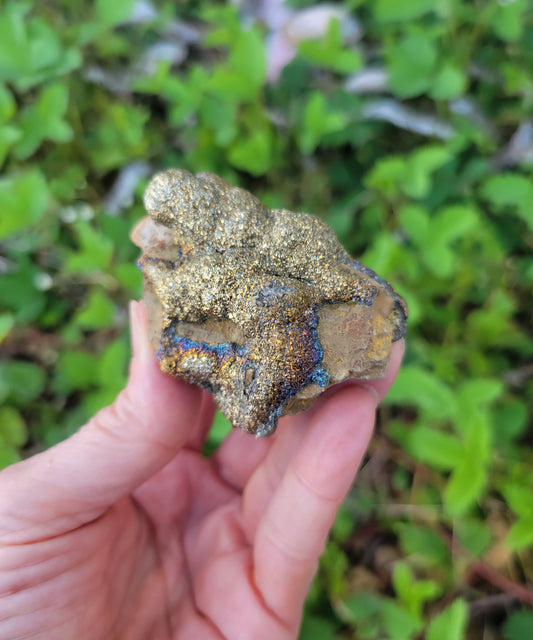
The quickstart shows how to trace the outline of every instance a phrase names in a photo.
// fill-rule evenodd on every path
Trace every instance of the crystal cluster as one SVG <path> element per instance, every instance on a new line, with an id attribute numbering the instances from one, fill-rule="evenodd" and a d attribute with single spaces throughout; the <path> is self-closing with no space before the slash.
<path id="1" fill-rule="evenodd" d="M 405 334 L 407 311 L 404 300 L 382 278 L 347 254 L 330 228 L 321 220 L 309 214 L 269 208 L 249 192 L 231 185 L 212 173 L 192 174 L 186 171 L 172 169 L 154 176 L 145 193 L 145 206 L 149 215 L 138 224 L 131 237 L 142 250 L 139 264 L 144 276 L 144 298 L 148 312 L 151 337 L 163 372 L 201 386 L 213 394 L 219 407 L 232 424 L 260 437 L 273 433 L 280 416 L 307 408 L 326 387 L 349 378 L 369 379 L 384 376 L 393 343 Z"/>

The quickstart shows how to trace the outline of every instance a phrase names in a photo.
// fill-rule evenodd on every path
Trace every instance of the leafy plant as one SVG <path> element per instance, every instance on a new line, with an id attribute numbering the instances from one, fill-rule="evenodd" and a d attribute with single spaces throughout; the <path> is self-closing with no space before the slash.
<path id="1" fill-rule="evenodd" d="M 69 435 L 124 387 L 128 360 L 126 302 L 141 295 L 141 278 L 127 233 L 143 214 L 141 196 L 149 173 L 167 165 L 214 172 L 251 190 L 271 206 L 319 213 L 338 233 L 347 249 L 389 280 L 408 301 L 410 314 L 405 363 L 381 411 L 368 462 L 337 520 L 307 604 L 301 638 L 427 638 L 433 640 L 477 637 L 476 620 L 468 621 L 468 604 L 504 590 L 528 603 L 524 590 L 531 589 L 533 540 L 531 416 L 533 412 L 531 292 L 533 284 L 533 137 L 530 117 L 533 98 L 532 8 L 528 1 L 348 0 L 334 5 L 357 25 L 358 43 L 345 37 L 344 23 L 332 9 L 307 0 L 291 0 L 282 22 L 254 14 L 253 3 L 176 3 L 158 0 L 144 17 L 133 0 L 41 3 L 9 0 L 0 6 L 0 461 L 1 467 Z M 489 631 L 513 640 L 532 635 L 530 612 L 516 610 Z M 218 414 L 205 449 L 210 454 L 231 426 Z M 276 38 L 291 48 L 292 61 L 281 64 L 268 44 Z M 271 81 L 273 62 L 283 67 L 277 80 Z M 311 14 L 323 36 L 305 25 Z M 299 35 L 294 41 L 283 40 L 295 25 Z"/>

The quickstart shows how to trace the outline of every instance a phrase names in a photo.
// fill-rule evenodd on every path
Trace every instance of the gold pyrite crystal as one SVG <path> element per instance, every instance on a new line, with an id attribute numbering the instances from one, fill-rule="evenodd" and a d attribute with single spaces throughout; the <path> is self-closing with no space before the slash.
<path id="1" fill-rule="evenodd" d="M 143 250 L 139 261 L 144 277 L 144 298 L 148 312 L 151 340 L 156 350 L 162 371 L 205 388 L 213 394 L 220 409 L 232 424 L 260 437 L 274 432 L 280 416 L 307 408 L 324 389 L 347 378 L 373 379 L 385 375 L 392 343 L 405 334 L 407 310 L 404 300 L 377 274 L 349 256 L 326 223 L 311 215 L 280 209 L 270 210 L 254 196 L 210 173 L 193 174 L 173 169 L 154 176 L 145 193 L 146 216 L 136 227 L 131 238 Z"/>

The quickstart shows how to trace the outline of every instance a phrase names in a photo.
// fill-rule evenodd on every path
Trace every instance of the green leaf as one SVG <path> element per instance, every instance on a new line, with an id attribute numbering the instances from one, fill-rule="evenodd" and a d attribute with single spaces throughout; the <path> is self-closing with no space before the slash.
<path id="1" fill-rule="evenodd" d="M 103 388 L 112 390 L 112 393 L 118 392 L 125 386 L 127 378 L 127 366 L 130 355 L 130 349 L 128 344 L 124 339 L 119 338 L 108 345 L 101 356 L 99 363 L 98 382 Z"/>
<path id="2" fill-rule="evenodd" d="M 521 203 L 527 199 L 531 192 L 531 181 L 524 176 L 516 173 L 503 173 L 490 177 L 486 180 L 481 189 L 481 194 L 498 208 L 521 205 Z"/>
<path id="3" fill-rule="evenodd" d="M 386 279 L 391 277 L 400 267 L 405 268 L 410 256 L 401 248 L 397 240 L 392 234 L 386 233 L 377 235 L 374 243 L 363 255 L 362 259 L 363 263 L 373 269 Z M 412 303 L 414 297 L 411 292 L 404 289 L 402 295 L 406 294 Z M 412 261 L 410 266 L 414 266 L 414 272 L 418 274 L 418 265 Z M 410 306 L 410 322 L 413 319 Z M 415 308 L 416 302 L 413 306 Z"/>
<path id="4" fill-rule="evenodd" d="M 436 532 L 420 523 L 413 524 L 402 522 L 395 522 L 393 525 L 394 532 L 398 535 L 402 549 L 406 555 L 410 556 L 417 566 L 421 565 L 435 567 L 447 562 L 449 558 L 449 553 L 448 548 Z"/>
<path id="5" fill-rule="evenodd" d="M 491 532 L 484 522 L 463 516 L 455 521 L 454 526 L 454 533 L 457 537 L 460 543 L 471 553 L 480 558 L 483 553 L 487 550 L 491 542 Z"/>
<path id="6" fill-rule="evenodd" d="M 345 592 L 346 586 L 346 576 L 349 566 L 348 558 L 343 550 L 335 541 L 331 540 L 326 544 L 326 548 L 320 560 L 320 566 L 325 574 L 328 585 L 328 591 L 332 597 L 336 597 Z"/>
<path id="7" fill-rule="evenodd" d="M 396 593 L 413 619 L 421 623 L 422 619 L 421 616 L 424 603 L 433 600 L 442 592 L 437 582 L 428 580 L 415 580 L 407 562 L 397 561 L 394 566 L 392 581 Z"/>
<path id="8" fill-rule="evenodd" d="M 528 0 L 507 0 L 505 3 L 501 2 L 494 13 L 491 22 L 492 29 L 496 35 L 505 41 L 514 42 L 520 39 L 524 31 L 525 15 L 526 10 L 530 7 Z"/>
<path id="9" fill-rule="evenodd" d="M 0 402 L 6 399 L 10 399 L 16 404 L 22 406 L 39 396 L 44 389 L 46 380 L 44 371 L 37 365 L 29 362 L 22 361 L 0 362 Z"/>
<path id="10" fill-rule="evenodd" d="M 43 292 L 35 288 L 34 283 L 34 279 L 39 270 L 27 259 L 19 260 L 18 270 L 12 273 L 2 274 L 1 278 L 0 295 L 0 304 L 11 310 L 14 314 L 15 322 L 21 323 L 32 322 L 37 318 L 44 308 L 46 302 L 46 298 Z"/>
<path id="11" fill-rule="evenodd" d="M 217 410 L 215 414 L 212 426 L 209 432 L 208 438 L 204 447 L 204 454 L 207 456 L 212 454 L 220 445 L 226 437 L 232 430 L 232 425 L 220 410 Z"/>
<path id="12" fill-rule="evenodd" d="M 426 210 L 414 205 L 408 205 L 399 210 L 399 220 L 413 242 L 418 246 L 423 263 L 436 276 L 442 278 L 451 276 L 457 267 L 457 260 L 456 255 L 447 245 L 476 229 L 479 223 L 479 216 L 477 211 L 472 207 L 465 205 L 455 205 L 446 207 L 431 218 Z M 429 177 L 425 176 L 422 180 L 426 181 Z"/>
<path id="13" fill-rule="evenodd" d="M 434 43 L 427 37 L 421 33 L 415 33 L 405 36 L 398 44 L 390 44 L 386 49 L 387 66 L 389 74 L 389 84 L 394 93 L 401 98 L 408 98 L 420 95 L 429 89 L 434 79 L 437 56 L 437 51 Z"/>
<path id="14" fill-rule="evenodd" d="M 377 0 L 373 5 L 375 18 L 380 22 L 386 23 L 393 22 L 410 21 L 438 8 L 441 0 L 409 0 L 400 2 L 397 0 Z"/>
<path id="15" fill-rule="evenodd" d="M 0 209 L 1 213 L 0 220 L 0 239 L 22 230 L 41 219 L 46 210 L 48 201 L 48 190 L 46 182 L 41 172 L 37 169 L 32 169 L 24 173 L 3 177 L 0 181 Z"/>
<path id="16" fill-rule="evenodd" d="M 19 0 L 6 3 L 3 12 L 0 8 L 0 80 L 6 80 L 12 82 L 21 90 L 25 90 L 40 82 L 53 78 L 72 70 L 81 64 L 81 56 L 78 50 L 63 48 L 53 28 L 40 18 L 34 18 L 28 19 L 27 15 L 32 4 L 18 1 Z"/>
<path id="17" fill-rule="evenodd" d="M 97 124 L 86 133 L 87 139 L 85 143 L 90 157 L 90 161 L 98 172 L 104 172 L 111 169 L 118 168 L 136 158 L 144 159 L 148 155 L 149 139 L 146 135 L 146 124 L 150 116 L 148 110 L 143 106 L 117 102 L 106 102 L 104 111 L 99 114 Z"/>
<path id="18" fill-rule="evenodd" d="M 463 416 L 475 414 L 484 408 L 490 405 L 500 398 L 504 391 L 504 385 L 501 380 L 493 379 L 474 378 L 465 382 L 458 391 L 458 400 L 460 411 Z"/>
<path id="19" fill-rule="evenodd" d="M 528 425 L 529 412 L 525 402 L 515 399 L 510 399 L 491 410 L 495 434 L 495 438 L 501 441 L 508 441 L 513 440 L 523 435 Z"/>
<path id="20" fill-rule="evenodd" d="M 429 213 L 422 207 L 415 205 L 406 205 L 399 210 L 398 215 L 401 225 L 413 241 L 420 246 L 424 246 L 430 239 L 430 220 Z"/>
<path id="21" fill-rule="evenodd" d="M 212 28 L 206 36 L 205 42 L 208 47 L 224 46 L 231 45 L 242 30 L 242 21 L 237 6 L 233 4 L 227 5 L 212 5 L 208 4 L 202 7 L 200 14 Z"/>
<path id="22" fill-rule="evenodd" d="M 425 247 L 421 248 L 421 256 L 429 271 L 435 276 L 442 279 L 448 278 L 453 274 L 455 267 L 454 260 L 455 256 L 448 246 L 440 243 L 437 237 L 432 237 L 432 239 Z"/>
<path id="23" fill-rule="evenodd" d="M 384 193 L 389 198 L 396 196 L 400 190 L 412 198 L 422 198 L 426 196 L 432 187 L 432 174 L 451 160 L 452 154 L 446 147 L 439 145 L 428 145 L 418 149 L 405 158 L 394 155 L 390 155 L 379 161 L 375 165 L 367 175 L 365 181 L 368 186 Z M 415 216 L 420 220 L 421 216 L 421 210 L 415 213 L 407 207 L 406 221 L 413 231 L 417 221 L 410 222 L 410 217 Z"/>
<path id="24" fill-rule="evenodd" d="M 437 238 L 439 242 L 448 244 L 458 239 L 467 235 L 475 229 L 480 222 L 480 216 L 478 211 L 473 206 L 465 205 L 450 205 L 440 210 L 432 221 L 431 228 L 431 233 Z"/>
<path id="25" fill-rule="evenodd" d="M 342 602 L 344 612 L 343 616 L 356 631 L 356 636 L 362 640 L 370 640 L 383 635 L 383 610 L 386 603 L 386 599 L 379 595 L 374 593 L 361 592 L 347 597 Z"/>
<path id="26" fill-rule="evenodd" d="M 408 441 L 410 450 L 413 456 L 437 469 L 446 470 L 451 470 L 460 464 L 464 458 L 464 450 L 463 446 L 456 436 L 430 428 L 424 425 L 420 425 L 410 432 Z"/>
<path id="27" fill-rule="evenodd" d="M 473 340 L 476 344 L 485 346 L 504 345 L 515 345 L 523 343 L 515 325 L 509 321 L 515 311 L 513 299 L 509 292 L 498 289 L 492 293 L 484 308 L 474 311 L 467 316 L 467 340 Z"/>
<path id="28" fill-rule="evenodd" d="M 524 176 L 516 173 L 503 173 L 498 175 L 492 176 L 485 181 L 481 188 L 481 195 L 492 203 L 496 211 L 513 211 L 525 221 L 531 231 L 533 228 L 533 182 Z"/>
<path id="29" fill-rule="evenodd" d="M 339 637 L 335 633 L 338 625 L 333 621 L 327 618 L 324 618 L 309 614 L 305 614 L 302 623 L 298 640 L 334 640 Z"/>
<path id="30" fill-rule="evenodd" d="M 136 299 L 142 296 L 142 274 L 135 264 L 131 263 L 122 263 L 116 266 L 115 274 L 122 287 L 127 291 L 132 299 Z"/>
<path id="31" fill-rule="evenodd" d="M 107 26 L 112 26 L 120 23 L 128 19 L 132 15 L 134 4 L 134 0 L 96 0 L 96 4 L 95 6 L 97 18 Z"/>
<path id="32" fill-rule="evenodd" d="M 461 425 L 466 432 L 465 436 L 464 459 L 453 471 L 444 493 L 445 503 L 448 513 L 454 516 L 464 513 L 481 495 L 487 481 L 487 462 L 490 455 L 490 427 L 486 416 L 481 412 L 470 417 L 470 421 L 465 425 Z"/>
<path id="33" fill-rule="evenodd" d="M 80 328 L 85 329 L 92 330 L 109 327 L 112 323 L 113 318 L 115 314 L 115 306 L 111 300 L 105 295 L 99 291 L 93 291 L 75 316 L 74 321 Z"/>
<path id="34" fill-rule="evenodd" d="M 491 424 L 489 412 L 480 410 L 470 415 L 460 414 L 461 418 L 454 426 L 457 432 L 463 435 L 465 447 L 465 454 L 475 461 L 484 462 L 488 461 L 490 457 L 491 445 Z"/>
<path id="35" fill-rule="evenodd" d="M 256 92 L 263 86 L 266 74 L 266 59 L 262 35 L 257 27 L 253 27 L 249 29 L 241 31 L 236 41 L 232 46 L 229 58 L 229 62 L 234 73 L 238 75 L 242 80 L 246 84 Z"/>
<path id="36" fill-rule="evenodd" d="M 503 629 L 505 640 L 528 640 L 533 637 L 533 611 L 515 611 L 508 617 L 503 626 Z"/>
<path id="37" fill-rule="evenodd" d="M 169 76 L 170 69 L 168 64 L 161 63 L 153 77 L 140 79 L 133 85 L 137 90 L 161 96 L 169 102 L 170 106 L 169 122 L 175 126 L 182 126 L 190 120 L 200 108 L 204 101 L 208 101 L 212 98 L 206 93 L 210 78 L 203 68 L 196 66 L 191 68 L 186 78 L 182 79 L 174 76 Z"/>
<path id="38" fill-rule="evenodd" d="M 26 108 L 21 115 L 21 124 L 22 138 L 15 147 L 15 152 L 18 157 L 24 159 L 33 154 L 43 141 L 50 140 L 59 143 L 70 141 L 73 133 L 69 124 L 63 120 L 68 104 L 68 88 L 63 84 L 54 84 L 46 87 L 43 91 L 36 104 Z"/>
<path id="39" fill-rule="evenodd" d="M 16 83 L 21 90 L 25 90 L 41 82 L 57 78 L 81 66 L 82 58 L 80 50 L 72 48 L 63 48 L 53 28 L 42 20 L 36 19 L 30 23 L 29 28 L 31 39 L 30 51 L 32 72 L 17 79 Z"/>
<path id="40" fill-rule="evenodd" d="M 313 152 L 320 143 L 323 137 L 328 134 L 342 130 L 346 125 L 346 119 L 342 114 L 330 109 L 322 92 L 313 91 L 305 106 L 301 132 L 299 136 L 299 144 L 301 151 L 305 154 L 309 154 Z"/>
<path id="41" fill-rule="evenodd" d="M 262 175 L 270 168 L 272 156 L 272 136 L 268 128 L 260 128 L 250 133 L 247 137 L 238 138 L 231 146 L 228 153 L 228 159 L 231 164 L 252 174 L 257 176 Z"/>
<path id="42" fill-rule="evenodd" d="M 266 74 L 266 59 L 262 37 L 258 29 L 255 27 L 240 31 L 231 45 L 230 52 L 226 63 L 216 68 L 209 82 L 209 89 L 219 97 L 229 101 L 245 103 L 252 102 L 256 100 L 263 86 Z"/>
<path id="43" fill-rule="evenodd" d="M 402 183 L 406 174 L 406 163 L 404 157 L 393 155 L 389 155 L 379 160 L 367 174 L 365 177 L 365 183 L 369 188 L 377 190 L 381 192 L 386 196 L 391 198 L 398 194 Z"/>
<path id="44" fill-rule="evenodd" d="M 0 165 L 3 164 L 11 147 L 19 140 L 22 134 L 20 130 L 16 127 L 9 125 L 0 125 Z"/>
<path id="45" fill-rule="evenodd" d="M 73 226 L 76 234 L 79 246 L 79 250 L 71 253 L 66 260 L 66 268 L 69 273 L 88 273 L 99 270 L 106 271 L 109 267 L 113 253 L 113 244 L 111 240 L 94 228 L 87 222 L 78 220 Z"/>
<path id="46" fill-rule="evenodd" d="M 432 619 L 427 629 L 426 640 L 464 640 L 468 621 L 468 608 L 465 602 L 461 599 L 457 599 L 443 611 Z"/>
<path id="47" fill-rule="evenodd" d="M 453 205 L 442 210 L 431 220 L 426 238 L 418 240 L 422 259 L 427 268 L 436 276 L 440 278 L 446 278 L 451 276 L 458 266 L 456 253 L 448 245 L 477 228 L 479 217 L 476 211 L 471 207 L 464 205 Z"/>
<path id="48" fill-rule="evenodd" d="M 408 365 L 401 369 L 396 381 L 387 395 L 387 402 L 391 404 L 404 404 L 417 407 L 429 417 L 437 419 L 454 417 L 456 410 L 456 402 L 452 391 L 431 372 L 413 365 Z"/>
<path id="49" fill-rule="evenodd" d="M 354 621 L 364 620 L 366 618 L 381 613 L 384 603 L 384 598 L 378 594 L 361 592 L 356 594 L 351 595 L 343 601 Z"/>
<path id="50" fill-rule="evenodd" d="M 383 623 L 384 629 L 392 640 L 412 640 L 414 634 L 418 632 L 422 627 L 422 623 L 411 614 L 391 600 L 385 600 L 383 607 Z"/>
<path id="51" fill-rule="evenodd" d="M 517 514 L 533 518 L 533 502 L 531 499 L 531 489 L 527 486 L 521 485 L 510 482 L 503 487 L 503 493 L 508 504 Z"/>
<path id="52" fill-rule="evenodd" d="M 455 99 L 464 94 L 468 84 L 468 80 L 467 76 L 461 68 L 451 63 L 447 63 L 437 73 L 432 83 L 430 94 L 435 100 L 448 100 Z"/>
<path id="53" fill-rule="evenodd" d="M 399 561 L 395 563 L 393 571 L 392 580 L 393 586 L 396 593 L 404 602 L 408 601 L 408 597 L 410 594 L 410 590 L 414 582 L 414 578 L 406 562 Z"/>
<path id="54" fill-rule="evenodd" d="M 505 541 L 506 544 L 511 550 L 516 551 L 529 547 L 533 542 L 533 516 L 520 517 L 511 527 Z"/>
<path id="55" fill-rule="evenodd" d="M 25 22 L 25 17 L 29 10 L 31 5 L 24 2 L 8 2 L 5 6 L 0 14 L 0 80 L 12 80 L 19 74 L 23 74 L 29 70 L 30 66 L 30 50 Z"/>
<path id="56" fill-rule="evenodd" d="M 4 468 L 19 461 L 20 457 L 15 449 L 11 446 L 0 442 L 0 469 Z"/>
<path id="57" fill-rule="evenodd" d="M 10 331 L 14 325 L 15 320 L 12 314 L 0 314 L 0 345 Z"/>
<path id="58" fill-rule="evenodd" d="M 0 84 L 0 123 L 4 124 L 12 118 L 16 112 L 16 104 L 12 94 L 4 84 Z"/>
<path id="59" fill-rule="evenodd" d="M 55 389 L 58 394 L 67 394 L 75 390 L 82 390 L 87 389 L 97 384 L 99 363 L 99 356 L 93 353 L 82 351 L 73 350 L 60 353 L 56 366 L 53 383 Z"/>
<path id="60" fill-rule="evenodd" d="M 432 184 L 431 177 L 434 172 L 451 160 L 452 154 L 446 147 L 437 145 L 429 145 L 416 150 L 408 157 L 405 176 L 402 185 L 402 190 L 408 195 L 414 198 L 421 198 L 426 196 L 430 191 Z"/>
<path id="61" fill-rule="evenodd" d="M 12 407 L 6 406 L 0 408 L 0 447 L 2 441 L 14 447 L 21 447 L 26 443 L 28 436 L 26 425 L 19 412 Z"/>
<path id="62" fill-rule="evenodd" d="M 513 94 L 520 93 L 523 87 L 529 84 L 529 77 L 526 69 L 521 67 L 514 59 L 512 59 L 503 62 L 499 67 L 504 78 L 505 85 L 505 89 L 508 94 Z"/>
<path id="63" fill-rule="evenodd" d="M 237 134 L 238 130 L 237 125 L 237 118 L 238 114 L 237 105 L 231 101 L 222 100 L 218 97 L 205 96 L 200 106 L 200 111 L 204 124 L 212 130 L 216 144 L 225 147 L 231 143 Z"/>
<path id="64" fill-rule="evenodd" d="M 327 32 L 321 40 L 307 40 L 299 43 L 298 51 L 301 58 L 317 66 L 332 70 L 338 73 L 347 74 L 352 73 L 362 67 L 362 61 L 359 55 L 355 52 L 344 47 L 340 24 L 336 18 L 332 18 L 329 23 Z"/>
<path id="65" fill-rule="evenodd" d="M 347 541 L 354 529 L 354 518 L 352 513 L 342 504 L 341 505 L 336 516 L 334 524 L 331 531 L 332 538 L 341 544 Z"/>

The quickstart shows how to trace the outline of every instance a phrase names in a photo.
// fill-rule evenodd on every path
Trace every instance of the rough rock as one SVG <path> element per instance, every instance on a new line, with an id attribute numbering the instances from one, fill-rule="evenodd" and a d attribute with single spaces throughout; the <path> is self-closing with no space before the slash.
<path id="1" fill-rule="evenodd" d="M 280 209 L 270 210 L 253 195 L 208 172 L 195 175 L 183 170 L 169 170 L 154 176 L 145 193 L 147 216 L 136 227 L 131 238 L 143 251 L 138 263 L 144 274 L 144 298 L 148 312 L 151 338 L 163 372 L 198 385 L 213 393 L 219 407 L 232 424 L 260 437 L 273 433 L 280 416 L 307 408 L 324 389 L 347 378 L 372 379 L 385 375 L 392 343 L 405 334 L 407 311 L 404 300 L 378 275 L 347 254 L 334 233 L 323 221 L 309 214 Z"/>

